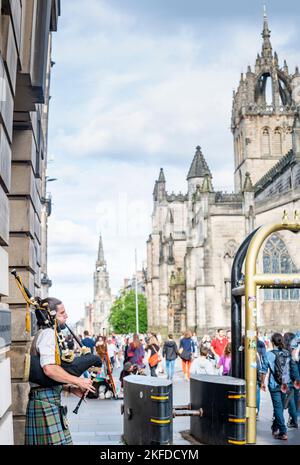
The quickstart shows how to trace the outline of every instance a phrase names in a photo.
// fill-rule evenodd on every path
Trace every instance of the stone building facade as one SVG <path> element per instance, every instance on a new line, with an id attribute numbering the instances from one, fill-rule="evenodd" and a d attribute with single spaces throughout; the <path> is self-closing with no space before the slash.
<path id="1" fill-rule="evenodd" d="M 187 328 L 202 334 L 220 327 L 230 327 L 231 284 L 230 280 L 232 263 L 237 249 L 246 236 L 257 226 L 272 222 L 280 222 L 285 209 L 291 218 L 300 205 L 300 139 L 299 94 L 300 76 L 298 67 L 292 75 L 285 60 L 281 68 L 278 57 L 272 48 L 268 21 L 265 15 L 262 35 L 263 41 L 262 52 L 257 57 L 254 71 L 249 66 L 246 75 L 242 75 L 237 92 L 233 95 L 232 128 L 234 143 L 234 170 L 235 192 L 231 194 L 215 191 L 211 172 L 200 147 L 198 146 L 187 176 L 187 193 L 169 194 L 166 189 L 166 178 L 162 168 L 155 184 L 153 195 L 152 231 L 147 242 L 147 284 L 148 318 L 150 329 L 166 333 L 170 331 L 179 334 Z M 259 292 L 260 308 L 257 322 L 262 329 L 300 329 L 300 312 L 299 291 L 282 290 L 278 292 L 265 290 Z M 300 269 L 299 250 L 300 238 L 291 233 L 277 233 L 265 244 L 259 260 L 259 267 L 266 272 L 286 272 Z"/>
<path id="2" fill-rule="evenodd" d="M 26 286 L 33 295 L 46 296 L 50 282 L 47 276 L 47 218 L 51 211 L 50 201 L 46 194 L 47 134 L 51 61 L 51 33 L 57 30 L 57 23 L 60 12 L 60 0 L 0 0 L 0 195 L 0 399 L 0 444 L 24 444 L 25 413 L 29 387 L 23 380 L 24 372 L 24 357 L 29 348 L 33 330 L 27 333 L 25 325 L 25 307 L 23 299 L 8 269 L 16 268 Z M 7 334 L 3 337 L 3 326 Z"/>
<path id="3" fill-rule="evenodd" d="M 146 273 L 145 269 L 141 269 L 143 270 L 137 270 L 137 272 L 133 274 L 132 278 L 124 278 L 124 283 L 123 287 L 120 292 L 124 292 L 126 293 L 131 291 L 135 291 L 136 287 L 136 279 L 137 281 L 137 293 L 140 294 L 146 295 Z"/>

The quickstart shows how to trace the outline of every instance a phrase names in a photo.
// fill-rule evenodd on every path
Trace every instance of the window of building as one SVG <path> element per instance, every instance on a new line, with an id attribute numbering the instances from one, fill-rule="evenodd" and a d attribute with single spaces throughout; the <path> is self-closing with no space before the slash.
<path id="1" fill-rule="evenodd" d="M 263 129 L 262 134 L 262 155 L 265 156 L 270 156 L 270 151 L 271 153 L 270 146 L 270 131 L 267 127 Z"/>
<path id="2" fill-rule="evenodd" d="M 263 254 L 263 273 L 295 273 L 298 271 L 294 264 L 282 239 L 277 234 L 273 234 L 266 244 Z M 264 289 L 264 300 L 299 300 L 299 289 Z"/>
<path id="3" fill-rule="evenodd" d="M 274 132 L 273 147 L 273 152 L 274 156 L 282 156 L 282 133 L 281 128 L 276 128 Z"/>
<path id="4" fill-rule="evenodd" d="M 266 78 L 264 77 L 266 80 L 264 81 L 265 89 L 265 102 L 267 106 L 271 106 L 273 103 L 273 93 L 272 80 L 270 76 Z"/>

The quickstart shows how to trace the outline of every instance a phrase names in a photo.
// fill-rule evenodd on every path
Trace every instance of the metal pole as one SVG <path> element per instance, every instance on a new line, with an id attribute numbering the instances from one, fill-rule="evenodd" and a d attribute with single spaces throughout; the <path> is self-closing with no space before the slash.
<path id="1" fill-rule="evenodd" d="M 242 268 L 249 245 L 253 237 L 259 228 L 257 228 L 248 235 L 243 242 L 236 253 L 232 266 L 231 281 L 231 321 L 232 343 L 232 376 L 238 378 L 243 378 L 244 374 L 242 369 L 244 365 L 243 360 L 245 353 L 238 350 L 242 344 L 242 296 L 244 293 L 241 286 L 242 293 L 238 295 L 233 293 L 233 289 L 237 289 L 240 285 L 240 281 L 242 277 Z"/>
<path id="2" fill-rule="evenodd" d="M 136 333 L 139 334 L 139 318 L 138 301 L 138 292 L 137 273 L 137 249 L 135 249 L 135 295 L 136 313 Z"/>
<path id="3" fill-rule="evenodd" d="M 256 276 L 256 267 L 258 255 L 263 242 L 273 233 L 282 230 L 289 230 L 295 232 L 300 231 L 300 226 L 298 216 L 295 211 L 294 223 L 289 222 L 285 211 L 283 219 L 283 224 L 272 224 L 263 226 L 256 232 L 249 246 L 245 263 L 245 295 L 246 317 L 245 352 L 245 361 L 247 414 L 247 443 L 252 444 L 256 442 L 256 376 L 257 330 L 257 285 L 262 283 L 270 286 L 273 281 L 273 285 L 282 283 L 284 285 L 292 284 L 295 285 L 300 277 L 297 273 L 291 276 L 269 273 L 267 277 L 264 275 Z"/>

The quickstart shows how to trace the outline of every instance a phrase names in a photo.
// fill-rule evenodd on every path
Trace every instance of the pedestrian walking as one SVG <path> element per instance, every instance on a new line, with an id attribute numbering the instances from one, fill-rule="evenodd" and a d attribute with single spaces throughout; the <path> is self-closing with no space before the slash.
<path id="1" fill-rule="evenodd" d="M 227 344 L 224 349 L 223 355 L 220 358 L 216 365 L 217 369 L 220 369 L 222 375 L 225 376 L 229 376 L 231 371 L 231 343 L 227 343 Z"/>
<path id="2" fill-rule="evenodd" d="M 195 349 L 194 356 L 197 357 L 198 357 L 198 349 L 199 347 L 198 340 L 196 332 L 194 332 L 192 336 L 192 341 L 193 339 Z"/>
<path id="3" fill-rule="evenodd" d="M 189 382 L 190 376 L 190 371 L 192 359 L 193 355 L 195 351 L 194 343 L 192 339 L 192 335 L 190 331 L 186 331 L 183 338 L 181 338 L 180 343 L 179 354 L 182 360 L 182 367 L 185 379 Z"/>
<path id="4" fill-rule="evenodd" d="M 216 375 L 216 371 L 215 368 L 214 363 L 209 357 L 208 359 L 209 350 L 208 348 L 204 346 L 200 346 L 200 352 L 199 357 L 198 357 L 194 360 L 193 361 L 191 365 L 191 373 L 194 374 Z"/>
<path id="5" fill-rule="evenodd" d="M 228 340 L 225 336 L 224 330 L 220 328 L 221 329 L 218 329 L 216 333 L 216 337 L 212 340 L 211 347 L 211 349 L 217 361 L 218 361 L 221 356 L 223 355 L 224 351 L 225 348 L 229 341 Z"/>
<path id="6" fill-rule="evenodd" d="M 108 358 L 109 356 L 112 372 L 114 367 L 116 359 L 116 348 L 115 343 L 114 343 L 112 338 L 110 336 L 107 341 L 107 348 Z"/>
<path id="7" fill-rule="evenodd" d="M 172 334 L 168 334 L 168 339 L 164 344 L 162 354 L 165 359 L 167 376 L 167 379 L 172 380 L 173 380 L 174 376 L 175 368 L 175 363 L 177 358 L 179 354 L 178 349 L 176 342 L 175 342 Z"/>
<path id="8" fill-rule="evenodd" d="M 156 337 L 155 336 L 151 336 L 149 343 L 146 350 L 147 350 L 148 364 L 149 364 L 150 372 L 151 376 L 156 377 L 157 377 L 157 369 L 158 365 L 161 360 L 161 358 L 159 354 L 160 348 Z"/>
<path id="9" fill-rule="evenodd" d="M 84 333 L 84 337 L 81 342 L 82 342 L 82 345 L 89 348 L 92 354 L 94 353 L 95 342 L 93 338 L 90 337 L 89 332 L 90 331 L 85 330 Z"/>
<path id="10" fill-rule="evenodd" d="M 127 352 L 128 361 L 129 361 L 133 364 L 138 366 L 139 368 L 143 368 L 145 367 L 144 362 L 145 351 L 138 334 L 134 334 L 133 336 L 133 340 L 129 345 Z"/>
<path id="11" fill-rule="evenodd" d="M 214 354 L 211 349 L 211 338 L 207 333 L 206 336 L 205 334 L 201 340 L 200 344 L 200 348 L 203 347 L 207 348 L 208 350 L 207 358 L 208 358 L 214 361 L 214 364 L 216 364 L 216 358 Z"/>
<path id="12" fill-rule="evenodd" d="M 268 372 L 269 374 L 268 388 L 270 393 L 274 411 L 274 420 L 272 424 L 271 429 L 274 438 L 281 440 L 286 440 L 288 439 L 286 426 L 284 416 L 284 406 L 286 398 L 286 393 L 288 388 L 288 384 L 292 381 L 296 388 L 300 387 L 299 373 L 296 372 L 295 366 L 289 352 L 284 347 L 283 336 L 279 333 L 274 333 L 271 338 L 271 343 L 273 347 L 273 350 L 267 351 L 263 359 L 262 374 L 262 382 L 261 389 L 266 392 L 265 379 Z"/>
<path id="13" fill-rule="evenodd" d="M 295 361 L 298 372 L 299 378 L 300 376 L 300 331 L 297 331 L 294 338 L 291 342 L 291 351 L 292 359 Z M 297 415 L 299 418 L 300 414 L 300 391 L 296 389 L 295 394 L 295 403 L 297 407 Z"/>
<path id="14" fill-rule="evenodd" d="M 298 394 L 299 390 L 294 387 L 292 379 L 288 385 L 288 391 L 286 400 L 285 407 L 288 408 L 289 418 L 287 424 L 287 428 L 298 428 L 298 417 L 297 412 L 298 398 Z M 295 333 L 287 332 L 283 335 L 284 347 L 289 353 L 292 358 L 292 353 L 293 349 L 291 345 L 292 340 L 295 338 Z M 298 372 L 298 367 L 296 363 L 295 365 Z"/>
<path id="15" fill-rule="evenodd" d="M 124 339 L 123 348 L 123 352 L 124 356 L 123 363 L 125 364 L 128 360 L 128 352 L 130 344 L 130 337 L 128 336 L 127 335 Z"/>

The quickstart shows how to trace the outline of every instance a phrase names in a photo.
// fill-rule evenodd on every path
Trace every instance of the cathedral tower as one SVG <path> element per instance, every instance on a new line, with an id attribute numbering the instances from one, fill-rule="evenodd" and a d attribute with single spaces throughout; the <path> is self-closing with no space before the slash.
<path id="1" fill-rule="evenodd" d="M 280 67 L 277 53 L 273 51 L 270 38 L 271 34 L 269 28 L 267 15 L 265 11 L 262 36 L 263 40 L 262 51 L 257 57 L 254 71 L 249 65 L 246 75 L 242 74 L 237 92 L 233 92 L 232 129 L 234 140 L 235 166 L 235 191 L 240 192 L 243 188 L 246 172 L 250 174 L 254 184 L 277 163 L 280 158 L 292 149 L 292 130 L 294 118 L 297 109 L 297 105 L 294 98 L 296 94 L 295 90 L 299 82 L 300 77 L 298 67 L 294 74 L 290 74 L 286 61 Z"/>

